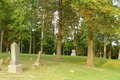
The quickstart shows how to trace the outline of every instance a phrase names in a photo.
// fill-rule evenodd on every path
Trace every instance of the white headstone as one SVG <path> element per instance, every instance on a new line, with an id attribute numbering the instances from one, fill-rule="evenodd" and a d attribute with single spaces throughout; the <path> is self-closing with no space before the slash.
<path id="1" fill-rule="evenodd" d="M 76 56 L 75 49 L 73 49 L 71 55 L 72 56 Z"/>
<path id="2" fill-rule="evenodd" d="M 10 51 L 7 52 L 10 53 Z"/>
<path id="3" fill-rule="evenodd" d="M 8 65 L 8 71 L 12 73 L 19 73 L 23 72 L 22 65 L 21 63 L 20 65 L 19 56 L 19 49 L 18 45 L 14 42 L 11 46 L 11 58 L 10 65 Z"/>
<path id="4" fill-rule="evenodd" d="M 55 53 L 52 54 L 55 55 Z"/>

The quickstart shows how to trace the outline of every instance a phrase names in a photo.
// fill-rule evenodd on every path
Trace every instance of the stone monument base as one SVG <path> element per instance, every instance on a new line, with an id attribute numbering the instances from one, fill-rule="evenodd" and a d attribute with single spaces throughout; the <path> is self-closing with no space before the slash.
<path id="1" fill-rule="evenodd" d="M 8 65 L 8 71 L 11 73 L 22 73 L 23 72 L 22 65 L 23 64 L 20 64 L 16 65 Z"/>
<path id="2" fill-rule="evenodd" d="M 33 63 L 35 64 L 33 65 L 37 66 L 41 66 L 41 62 L 37 61 Z"/>
<path id="3" fill-rule="evenodd" d="M 76 53 L 71 53 L 71 56 L 76 56 Z"/>
<path id="4" fill-rule="evenodd" d="M 73 49 L 71 55 L 72 56 L 76 56 L 75 49 Z"/>

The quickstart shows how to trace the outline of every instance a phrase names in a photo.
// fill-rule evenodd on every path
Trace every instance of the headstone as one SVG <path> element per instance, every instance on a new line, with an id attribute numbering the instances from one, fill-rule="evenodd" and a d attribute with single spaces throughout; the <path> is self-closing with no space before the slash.
<path id="1" fill-rule="evenodd" d="M 20 65 L 19 56 L 19 49 L 18 45 L 14 42 L 11 46 L 11 58 L 10 65 L 8 65 L 8 71 L 11 73 L 19 73 L 23 72 L 22 65 L 21 63 Z"/>
<path id="2" fill-rule="evenodd" d="M 32 57 L 31 59 L 30 57 L 30 61 L 33 61 Z"/>
<path id="3" fill-rule="evenodd" d="M 36 61 L 35 63 L 34 61 L 34 65 L 37 66 L 41 66 L 41 62 L 40 59 L 41 55 L 41 51 L 39 51 L 38 57 Z"/>
<path id="4" fill-rule="evenodd" d="M 10 61 L 10 57 L 7 57 L 7 60 Z"/>
<path id="5" fill-rule="evenodd" d="M 4 59 L 0 59 L 0 64 L 1 66 L 4 62 Z"/>
<path id="6" fill-rule="evenodd" d="M 55 55 L 55 53 L 52 54 Z"/>
<path id="7" fill-rule="evenodd" d="M 71 55 L 72 56 L 76 56 L 75 49 L 73 49 Z"/>
<path id="8" fill-rule="evenodd" d="M 31 59 L 30 57 L 30 61 L 33 61 L 32 57 Z"/>
<path id="9" fill-rule="evenodd" d="M 7 52 L 10 53 L 10 51 Z"/>

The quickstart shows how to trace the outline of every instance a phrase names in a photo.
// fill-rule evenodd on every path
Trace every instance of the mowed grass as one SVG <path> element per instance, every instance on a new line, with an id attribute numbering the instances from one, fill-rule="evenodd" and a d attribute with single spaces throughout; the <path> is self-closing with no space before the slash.
<path id="1" fill-rule="evenodd" d="M 23 66 L 23 73 L 18 74 L 10 73 L 8 71 L 8 67 L 9 63 L 6 63 L 2 65 L 0 65 L 0 80 L 120 80 L 120 61 L 118 60 L 111 60 L 99 58 L 94 57 L 94 60 L 95 68 L 92 68 L 85 66 L 87 59 L 87 57 L 81 56 L 62 56 L 62 60 L 58 60 L 57 61 L 56 56 L 52 55 L 41 55 L 41 60 L 42 66 L 39 66 L 34 69 L 33 69 L 32 65 L 36 60 L 38 55 L 36 54 L 20 54 L 19 57 L 20 62 Z M 7 59 L 5 58 L 10 57 L 10 54 L 6 54 L 0 53 L 0 59 L 2 58 Z M 30 61 L 30 59 L 31 58 L 34 60 Z"/>

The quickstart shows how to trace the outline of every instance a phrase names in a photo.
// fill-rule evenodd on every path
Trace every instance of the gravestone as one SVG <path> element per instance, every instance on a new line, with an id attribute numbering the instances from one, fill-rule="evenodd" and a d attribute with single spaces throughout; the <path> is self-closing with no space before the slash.
<path id="1" fill-rule="evenodd" d="M 10 57 L 7 57 L 7 60 L 10 61 Z"/>
<path id="2" fill-rule="evenodd" d="M 11 46 L 11 58 L 10 65 L 8 65 L 8 71 L 11 73 L 19 73 L 23 72 L 22 65 L 21 63 L 20 65 L 19 56 L 19 49 L 18 45 L 14 42 Z"/>
<path id="3" fill-rule="evenodd" d="M 34 61 L 34 65 L 37 66 L 41 66 L 41 62 L 40 59 L 41 55 L 41 51 L 39 51 L 38 57 L 36 61 L 35 63 Z"/>
<path id="4" fill-rule="evenodd" d="M 52 54 L 55 55 L 55 53 Z"/>
<path id="5" fill-rule="evenodd" d="M 33 61 L 32 57 L 31 59 L 30 57 L 30 61 Z"/>
<path id="6" fill-rule="evenodd" d="M 72 56 L 76 56 L 75 49 L 73 49 L 71 55 Z"/>
<path id="7" fill-rule="evenodd" d="M 4 62 L 4 59 L 0 59 L 0 64 L 1 66 Z"/>
<path id="8" fill-rule="evenodd" d="M 11 53 L 9 50 L 8 53 Z"/>

